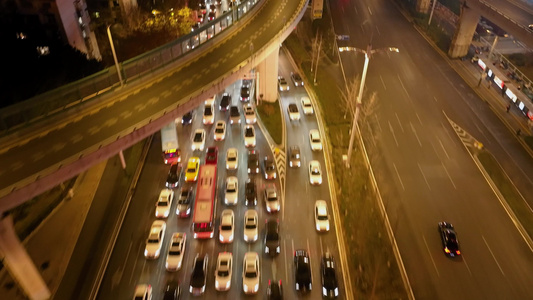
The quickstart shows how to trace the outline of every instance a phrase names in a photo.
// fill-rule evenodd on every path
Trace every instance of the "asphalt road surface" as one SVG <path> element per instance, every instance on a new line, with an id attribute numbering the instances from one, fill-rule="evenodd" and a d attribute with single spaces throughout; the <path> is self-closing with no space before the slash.
<path id="1" fill-rule="evenodd" d="M 284 294 L 287 299 L 295 298 L 293 257 L 294 249 L 309 249 L 313 280 L 313 289 L 307 299 L 321 299 L 320 258 L 323 252 L 329 250 L 335 258 L 339 258 L 333 220 L 330 232 L 318 234 L 315 229 L 314 220 L 314 200 L 325 199 L 331 209 L 326 173 L 322 186 L 311 186 L 307 172 L 307 165 L 311 158 L 319 160 L 325 173 L 323 152 L 311 152 L 308 136 L 309 129 L 317 127 L 315 116 L 303 116 L 297 124 L 289 122 L 286 112 L 286 105 L 305 94 L 305 89 L 300 87 L 281 94 L 284 109 L 283 114 L 287 121 L 287 137 L 291 145 L 299 145 L 302 152 L 302 167 L 288 170 L 286 174 L 286 188 L 280 213 L 270 214 L 266 212 L 262 195 L 264 186 L 267 182 L 261 174 L 256 175 L 258 190 L 258 203 L 255 208 L 259 216 L 259 237 L 255 243 L 247 243 L 242 239 L 244 212 L 251 207 L 246 207 L 243 202 L 244 194 L 244 183 L 248 175 L 246 170 L 247 160 L 247 150 L 244 146 L 242 134 L 243 125 L 229 125 L 229 112 L 220 112 L 217 105 L 215 119 L 227 120 L 227 135 L 224 141 L 214 142 L 213 137 L 213 125 L 202 125 L 203 105 L 196 109 L 192 125 L 184 126 L 178 125 L 180 146 L 183 152 L 182 162 L 186 162 L 191 155 L 190 146 L 191 137 L 195 128 L 205 128 L 207 133 L 206 147 L 214 144 L 219 148 L 218 179 L 218 199 L 216 225 L 218 229 L 220 212 L 227 207 L 223 203 L 225 177 L 229 174 L 235 174 L 239 180 L 239 201 L 236 206 L 230 207 L 235 212 L 235 238 L 233 243 L 223 245 L 218 242 L 218 230 L 215 230 L 215 238 L 205 241 L 194 240 L 190 229 L 191 219 L 178 219 L 172 213 L 167 221 L 167 228 L 160 258 L 148 261 L 143 254 L 146 239 L 151 224 L 154 220 L 155 205 L 159 192 L 164 186 L 168 167 L 163 164 L 160 151 L 160 141 L 157 137 L 153 143 L 135 194 L 125 219 L 99 293 L 98 299 L 126 299 L 132 296 L 135 284 L 147 283 L 152 285 L 155 299 L 160 298 L 168 281 L 179 281 L 182 288 L 182 299 L 192 298 L 188 290 L 192 265 L 196 253 L 207 253 L 209 257 L 209 267 L 206 292 L 200 299 L 237 299 L 244 296 L 242 289 L 242 260 L 245 252 L 252 251 L 259 253 L 261 278 L 259 293 L 250 299 L 264 299 L 269 279 L 281 279 L 284 287 Z M 165 259 L 170 237 L 173 232 L 185 232 L 188 238 L 186 254 L 181 271 L 171 273 L 165 270 Z M 214 273 L 217 254 L 224 251 L 233 252 L 233 272 L 231 289 L 227 292 L 217 292 L 214 288 Z M 280 221 L 281 243 L 281 253 L 273 259 L 265 255 L 263 246 L 264 224 L 267 218 L 276 218 Z M 237 172 L 225 170 L 225 153 L 230 146 L 239 150 L 239 167 Z M 255 125 L 257 137 L 257 149 L 262 159 L 266 155 L 272 157 L 272 153 L 258 126 Z M 226 92 L 231 93 L 233 103 L 243 110 L 238 98 L 241 83 L 240 81 L 226 88 Z M 289 68 L 287 64 L 279 68 L 287 78 Z M 341 282 L 342 275 L 338 265 L 336 274 Z M 273 181 L 280 188 L 279 179 Z M 344 289 L 340 286 L 341 298 Z M 174 201 L 172 212 L 176 212 Z M 204 153 L 199 156 L 204 160 Z M 218 105 L 220 94 L 217 98 Z"/>
<path id="2" fill-rule="evenodd" d="M 446 116 L 475 136 L 502 161 L 511 162 L 517 173 L 522 174 L 525 187 L 531 180 L 531 159 L 488 107 L 463 81 L 441 56 L 436 53 L 394 6 L 387 2 L 364 1 L 347 5 L 342 2 L 332 3 L 333 17 L 337 34 L 351 34 L 351 46 L 365 49 L 370 41 L 375 49 L 392 46 L 400 49 L 400 53 L 377 53 L 372 56 L 366 81 L 366 90 L 378 94 L 378 112 L 366 120 L 362 127 L 372 130 L 366 140 L 373 154 L 371 158 L 384 201 L 415 297 L 419 299 L 525 299 L 531 297 L 533 290 L 529 279 L 533 274 L 533 255 L 474 162 L 449 124 Z M 449 259 L 444 255 L 437 229 L 439 220 L 454 223 L 458 233 L 463 255 L 458 259 Z M 352 53 L 342 53 L 342 59 L 348 80 L 361 73 L 363 58 Z"/>

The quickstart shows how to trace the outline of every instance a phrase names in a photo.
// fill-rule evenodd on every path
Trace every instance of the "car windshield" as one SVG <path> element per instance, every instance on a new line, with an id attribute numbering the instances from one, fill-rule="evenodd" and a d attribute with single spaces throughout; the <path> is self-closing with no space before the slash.
<path id="1" fill-rule="evenodd" d="M 164 207 L 168 206 L 168 202 L 166 201 L 158 201 L 158 206 Z"/>
<path id="2" fill-rule="evenodd" d="M 230 193 L 235 193 L 235 191 L 236 191 L 234 187 L 228 187 L 227 192 Z"/>
<path id="3" fill-rule="evenodd" d="M 159 243 L 159 239 L 157 238 L 150 238 L 149 240 L 148 238 L 148 243 L 150 244 L 155 243 Z"/>
<path id="4" fill-rule="evenodd" d="M 170 250 L 168 254 L 172 256 L 177 256 L 181 254 L 181 251 L 179 250 Z"/>
<path id="5" fill-rule="evenodd" d="M 249 224 L 248 222 L 245 227 L 247 228 L 245 229 L 255 229 L 257 227 L 254 221 L 254 219 L 250 219 L 248 220 Z"/>
<path id="6" fill-rule="evenodd" d="M 298 110 L 296 106 L 297 105 L 291 105 L 293 104 L 289 105 L 289 108 L 290 112 L 297 112 Z"/>
<path id="7" fill-rule="evenodd" d="M 196 168 L 188 168 L 187 171 L 189 173 L 195 173 L 196 172 Z"/>
<path id="8" fill-rule="evenodd" d="M 228 159 L 228 161 L 236 161 L 236 157 L 232 156 L 229 156 Z"/>
<path id="9" fill-rule="evenodd" d="M 254 271 L 249 271 L 251 272 L 246 272 L 245 275 L 246 278 L 253 278 L 257 277 L 257 273 Z"/>
<path id="10" fill-rule="evenodd" d="M 190 203 L 188 198 L 184 199 L 182 199 L 178 200 L 178 205 L 188 204 Z"/>
<path id="11" fill-rule="evenodd" d="M 318 168 L 316 168 L 312 170 L 312 174 L 315 175 L 320 175 L 320 170 L 319 172 Z"/>
<path id="12" fill-rule="evenodd" d="M 317 137 L 313 137 L 312 139 L 313 143 L 320 143 L 320 139 Z"/>
<path id="13" fill-rule="evenodd" d="M 267 199 L 268 203 L 269 202 L 277 201 L 277 197 L 275 196 L 269 196 Z"/>
<path id="14" fill-rule="evenodd" d="M 217 275 L 220 277 L 225 277 L 229 276 L 229 271 L 218 271 Z"/>
<path id="15" fill-rule="evenodd" d="M 253 130 L 250 128 L 246 128 L 245 135 L 247 137 L 253 137 L 254 133 L 253 135 Z"/>
<path id="16" fill-rule="evenodd" d="M 318 215 L 318 220 L 324 221 L 329 219 L 328 218 L 327 215 Z"/>
<path id="17" fill-rule="evenodd" d="M 275 169 L 275 167 L 273 163 L 271 162 L 270 162 L 266 165 L 266 169 L 269 171 L 271 171 Z"/>
<path id="18" fill-rule="evenodd" d="M 195 142 L 201 142 L 202 140 L 202 134 L 200 133 L 196 133 L 194 139 Z"/>
<path id="19" fill-rule="evenodd" d="M 221 230 L 228 231 L 226 230 L 231 230 L 232 228 L 232 226 L 230 225 L 223 225 L 222 227 L 221 225 Z"/>
<path id="20" fill-rule="evenodd" d="M 224 128 L 222 127 L 217 127 L 215 130 L 216 133 L 223 133 L 224 132 Z"/>

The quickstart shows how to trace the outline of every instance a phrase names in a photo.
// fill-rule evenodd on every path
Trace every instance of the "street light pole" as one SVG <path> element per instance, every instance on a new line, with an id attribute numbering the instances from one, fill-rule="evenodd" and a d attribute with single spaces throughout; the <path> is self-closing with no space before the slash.
<path id="1" fill-rule="evenodd" d="M 372 44 L 369 44 L 366 50 L 364 50 L 352 47 L 340 47 L 338 52 L 351 51 L 356 52 L 360 52 L 365 54 L 365 61 L 362 75 L 361 82 L 356 101 L 356 108 L 353 120 L 348 151 L 347 155 L 346 166 L 348 169 L 350 166 L 350 158 L 353 150 L 353 146 L 357 124 L 358 118 L 360 114 L 360 110 L 362 105 L 362 99 L 363 91 L 366 79 L 366 76 L 371 55 L 376 52 L 390 51 L 391 52 L 399 52 L 399 48 L 388 47 L 390 48 L 372 49 Z"/>
<path id="2" fill-rule="evenodd" d="M 107 28 L 107 32 L 110 43 L 113 56 L 116 69 L 120 83 L 121 87 L 123 87 L 123 81 L 117 57 L 115 50 L 113 41 L 110 29 L 111 25 L 108 25 Z"/>

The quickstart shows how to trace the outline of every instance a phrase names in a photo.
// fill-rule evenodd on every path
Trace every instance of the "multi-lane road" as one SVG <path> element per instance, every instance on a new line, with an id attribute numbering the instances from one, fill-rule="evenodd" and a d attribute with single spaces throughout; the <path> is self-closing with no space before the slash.
<path id="1" fill-rule="evenodd" d="M 263 196 L 264 185 L 273 180 L 265 180 L 261 173 L 255 176 L 258 188 L 258 205 L 254 207 L 244 205 L 244 183 L 247 178 L 247 149 L 244 145 L 243 136 L 244 116 L 241 125 L 229 125 L 229 112 L 219 112 L 218 105 L 221 95 L 217 96 L 215 120 L 224 120 L 228 121 L 226 140 L 216 142 L 213 138 L 213 125 L 202 125 L 203 104 L 195 110 L 193 124 L 187 126 L 177 125 L 183 162 L 193 155 L 201 157 L 203 164 L 205 153 L 197 151 L 193 153 L 190 148 L 192 134 L 196 128 L 205 128 L 207 133 L 206 146 L 216 145 L 219 151 L 218 166 L 218 198 L 216 224 L 218 228 L 220 213 L 225 208 L 231 208 L 235 214 L 235 237 L 233 243 L 221 244 L 218 240 L 218 229 L 215 232 L 215 238 L 208 240 L 193 240 L 191 230 L 191 218 L 179 219 L 173 214 L 166 220 L 167 228 L 161 254 L 157 260 L 147 260 L 143 254 L 145 243 L 151 223 L 155 220 L 155 205 L 159 192 L 163 187 L 169 167 L 162 163 L 159 138 L 154 139 L 134 196 L 132 200 L 100 289 L 98 299 L 126 299 L 132 296 L 135 285 L 144 283 L 153 285 L 154 299 L 160 298 L 168 281 L 180 282 L 183 299 L 192 298 L 188 290 L 193 260 L 196 253 L 208 253 L 209 265 L 206 292 L 202 299 L 237 299 L 244 295 L 242 287 L 242 261 L 245 252 L 252 251 L 260 253 L 260 273 L 261 279 L 259 292 L 254 299 L 264 299 L 269 279 L 282 280 L 286 299 L 296 298 L 294 275 L 293 252 L 298 249 L 307 249 L 310 254 L 313 288 L 310 294 L 310 299 L 321 299 L 322 289 L 320 271 L 321 254 L 328 250 L 337 260 L 337 275 L 339 279 L 342 300 L 344 292 L 333 218 L 330 231 L 326 233 L 316 233 L 314 218 L 314 200 L 326 200 L 332 218 L 330 196 L 323 151 L 311 151 L 308 136 L 309 130 L 319 128 L 314 115 L 305 116 L 301 111 L 301 121 L 289 121 L 286 109 L 289 102 L 299 103 L 302 96 L 307 95 L 303 87 L 295 88 L 291 81 L 291 91 L 281 92 L 282 114 L 286 121 L 288 146 L 299 145 L 302 156 L 302 167 L 296 168 L 286 168 L 281 212 L 270 214 L 266 211 Z M 165 260 L 170 236 L 174 232 L 185 232 L 188 237 L 186 254 L 182 268 L 177 272 L 165 271 Z M 214 285 L 214 273 L 217 255 L 224 251 L 233 252 L 233 272 L 231 289 L 227 292 L 216 292 Z M 281 243 L 281 253 L 273 259 L 265 255 L 263 241 L 265 220 L 271 218 L 278 219 L 280 223 Z M 243 220 L 246 209 L 255 209 L 259 216 L 259 239 L 254 243 L 246 243 L 243 238 Z M 225 180 L 228 175 L 236 175 L 239 181 L 239 199 L 237 205 L 229 207 L 223 204 Z M 313 159 L 321 162 L 324 184 L 316 186 L 309 185 L 308 162 Z M 234 146 L 239 152 L 239 167 L 237 171 L 226 171 L 225 166 L 226 149 Z M 258 125 L 255 125 L 257 137 L 256 149 L 262 158 L 266 156 L 274 156 Z M 241 81 L 225 88 L 232 96 L 232 102 L 242 110 L 242 105 L 238 99 Z M 291 68 L 285 59 L 281 59 L 280 73 L 289 79 Z M 274 182 L 280 190 L 279 176 Z M 176 212 L 174 203 L 171 212 Z"/>
<path id="2" fill-rule="evenodd" d="M 510 164 L 529 190 L 533 179 L 531 159 L 509 131 L 486 105 L 464 82 L 437 51 L 430 46 L 395 7 L 384 1 L 363 1 L 344 6 L 342 2 L 332 3 L 333 17 L 337 34 L 350 34 L 353 46 L 364 48 L 369 41 L 377 48 L 394 46 L 401 50 L 398 54 L 375 54 L 371 59 L 366 84 L 367 91 L 378 93 L 379 109 L 363 126 L 371 131 L 365 138 L 372 154 L 371 158 L 386 208 L 415 297 L 421 299 L 524 299 L 532 297 L 533 289 L 529 279 L 533 274 L 533 255 L 531 249 L 520 234 L 493 191 L 448 122 L 449 118 L 480 140 L 503 163 Z M 454 223 L 458 232 L 463 254 L 460 259 L 449 259 L 444 255 L 437 229 L 439 220 Z M 355 77 L 362 69 L 362 58 L 348 53 L 341 55 L 347 78 Z"/>

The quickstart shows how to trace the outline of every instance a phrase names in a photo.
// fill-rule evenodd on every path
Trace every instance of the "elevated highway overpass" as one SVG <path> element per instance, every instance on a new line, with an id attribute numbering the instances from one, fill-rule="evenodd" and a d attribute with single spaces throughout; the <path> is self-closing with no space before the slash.
<path id="1" fill-rule="evenodd" d="M 54 118 L 57 122 L 41 122 L 31 128 L 31 135 L 20 138 L 17 133 L 13 133 L 6 139 L 11 140 L 10 145 L 0 150 L 0 160 L 2 164 L 0 171 L 0 212 L 6 211 L 21 204 L 32 197 L 87 169 L 94 164 L 112 156 L 154 133 L 166 124 L 194 108 L 209 96 L 221 91 L 224 87 L 249 73 L 252 68 L 277 53 L 280 44 L 291 32 L 302 17 L 307 7 L 307 0 L 261 0 L 250 15 L 249 19 L 211 40 L 210 44 L 199 49 L 197 53 L 191 53 L 188 58 L 159 76 L 155 76 L 141 85 L 129 86 L 116 92 L 108 99 L 88 108 L 74 108 L 60 114 Z M 277 73 L 264 75 L 272 78 L 271 83 L 277 77 Z"/>

